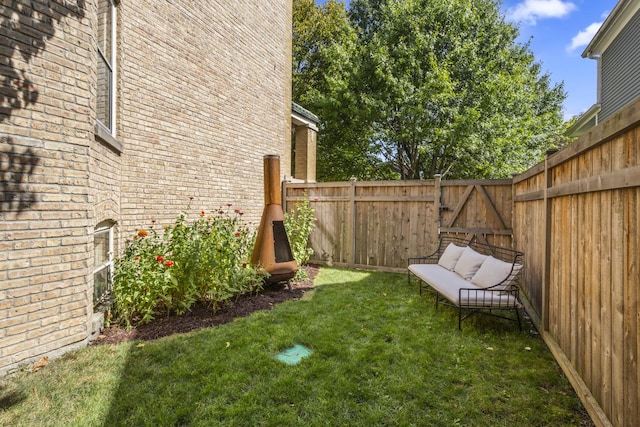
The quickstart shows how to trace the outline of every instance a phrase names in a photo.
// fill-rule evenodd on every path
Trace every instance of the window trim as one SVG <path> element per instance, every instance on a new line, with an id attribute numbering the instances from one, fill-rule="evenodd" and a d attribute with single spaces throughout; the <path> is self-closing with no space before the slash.
<path id="1" fill-rule="evenodd" d="M 123 146 L 117 139 L 117 123 L 116 119 L 117 89 L 118 74 L 117 71 L 117 44 L 116 40 L 117 34 L 117 12 L 118 0 L 104 0 L 108 1 L 111 9 L 111 39 L 110 51 L 111 61 L 107 61 L 104 53 L 101 49 L 99 43 L 97 46 L 97 51 L 100 58 L 97 60 L 103 60 L 111 70 L 111 77 L 109 83 L 109 114 L 110 128 L 104 123 L 96 117 L 96 122 L 94 126 L 94 133 L 97 138 L 108 145 L 119 153 L 123 152 Z"/>
<path id="2" fill-rule="evenodd" d="M 124 151 L 123 146 L 110 132 L 100 121 L 96 120 L 94 127 L 94 133 L 97 138 L 108 145 L 119 153 L 121 153 Z"/>

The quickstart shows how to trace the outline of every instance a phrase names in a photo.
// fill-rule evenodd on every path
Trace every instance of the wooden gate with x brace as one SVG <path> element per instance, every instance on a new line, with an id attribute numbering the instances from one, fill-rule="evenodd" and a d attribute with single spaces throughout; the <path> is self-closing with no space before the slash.
<path id="1" fill-rule="evenodd" d="M 442 180 L 440 184 L 440 224 L 439 235 L 444 236 L 462 236 L 469 240 L 475 238 L 481 242 L 504 247 L 513 247 L 512 211 L 513 207 L 513 192 L 511 180 L 482 180 L 446 181 Z"/>

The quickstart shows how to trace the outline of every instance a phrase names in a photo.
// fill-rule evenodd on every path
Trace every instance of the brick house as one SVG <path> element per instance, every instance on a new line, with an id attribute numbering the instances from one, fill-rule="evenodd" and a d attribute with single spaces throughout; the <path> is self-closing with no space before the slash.
<path id="1" fill-rule="evenodd" d="M 212 210 L 229 203 L 242 209 L 248 221 L 258 222 L 263 206 L 263 155 L 280 154 L 282 175 L 291 175 L 291 50 L 292 0 L 267 0 L 225 1 L 153 0 L 130 2 L 115 0 L 13 0 L 0 3 L 0 186 L 0 375 L 47 356 L 53 357 L 87 344 L 91 336 L 94 299 L 105 287 L 112 259 L 127 238 L 153 220 L 160 226 L 170 222 L 191 202 L 192 211 Z M 311 150 L 316 138 L 305 130 L 315 125 L 295 119 Z M 314 170 L 302 179 L 314 180 Z"/>

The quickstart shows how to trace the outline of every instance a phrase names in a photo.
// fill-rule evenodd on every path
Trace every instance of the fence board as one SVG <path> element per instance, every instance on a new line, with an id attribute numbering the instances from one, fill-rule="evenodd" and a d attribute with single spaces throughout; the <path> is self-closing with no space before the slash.
<path id="1" fill-rule="evenodd" d="M 624 335 L 623 339 L 625 344 L 624 351 L 624 374 L 625 382 L 623 392 L 624 399 L 623 406 L 631 409 L 626 417 L 628 426 L 630 422 L 636 423 L 640 418 L 640 399 L 637 379 L 639 375 L 638 368 L 638 322 L 639 318 L 638 307 L 638 288 L 640 284 L 640 276 L 638 269 L 639 240 L 638 215 L 633 216 L 640 208 L 638 201 L 639 189 L 634 191 L 628 191 L 626 195 L 625 220 L 625 270 L 625 276 Z"/>
<path id="2" fill-rule="evenodd" d="M 612 364 L 611 368 L 612 374 L 612 408 L 624 408 L 623 396 L 624 384 L 624 268 L 613 268 L 611 280 L 612 316 L 612 349 L 611 354 Z M 620 191 L 613 191 L 612 196 L 612 226 L 614 241 L 612 245 L 612 265 L 622 267 L 624 263 L 624 252 L 622 247 L 624 214 L 622 206 L 622 197 Z M 616 425 L 624 425 L 624 411 L 615 411 L 611 420 Z"/>
<path id="3" fill-rule="evenodd" d="M 585 270 L 587 269 L 583 261 L 586 255 L 584 246 L 586 234 L 585 225 L 585 203 L 586 195 L 575 196 L 575 208 L 572 216 L 575 222 L 574 229 L 582 229 L 583 233 L 576 233 L 573 243 L 574 250 L 572 260 L 572 303 L 575 307 L 572 328 L 574 331 L 572 334 L 573 338 L 572 345 L 573 357 L 576 362 L 576 369 L 583 379 L 585 376 L 585 364 L 588 357 L 584 343 L 584 330 L 586 325 L 585 318 L 585 306 L 587 297 L 585 290 Z"/>
<path id="4" fill-rule="evenodd" d="M 572 253 L 571 245 L 572 243 L 571 234 L 566 232 L 566 230 L 571 230 L 571 216 L 570 212 L 571 206 L 571 196 L 562 197 L 562 223 L 561 232 L 556 235 L 556 239 L 560 241 L 561 245 L 561 253 L 558 255 L 562 265 L 561 269 L 562 273 L 561 280 L 554 285 L 558 288 L 561 296 L 559 303 L 562 315 L 561 322 L 559 326 L 561 339 L 560 344 L 565 350 L 572 361 L 576 359 L 571 358 L 571 346 L 570 342 L 571 338 L 571 291 L 570 287 L 572 275 L 571 269 Z"/>
<path id="5" fill-rule="evenodd" d="M 578 321 L 580 344 L 579 352 L 582 352 L 583 356 L 577 367 L 581 376 L 587 383 L 591 383 L 591 327 L 592 323 L 591 314 L 591 307 L 592 295 L 590 283 L 590 278 L 592 278 L 592 263 L 584 261 L 589 260 L 591 248 L 593 244 L 592 215 L 592 198 L 593 194 L 590 193 L 581 198 L 582 203 L 581 208 L 582 215 L 581 222 L 584 232 L 581 237 L 578 258 L 578 260 L 583 260 L 580 264 L 584 267 L 579 270 L 579 277 L 578 281 L 580 285 L 579 292 L 582 296 Z"/>
<path id="6" fill-rule="evenodd" d="M 591 389 L 595 399 L 600 403 L 602 400 L 603 376 L 602 371 L 602 337 L 603 333 L 602 323 L 601 308 L 603 305 L 602 299 L 601 270 L 603 253 L 601 247 L 601 233 L 599 233 L 600 227 L 602 223 L 601 216 L 601 193 L 593 193 L 593 199 L 592 210 L 593 214 L 591 227 L 593 236 L 592 252 L 590 262 L 592 269 L 590 286 L 592 290 L 591 313 L 590 317 L 592 325 L 591 342 L 591 352 L 592 356 L 591 367 L 591 378 L 584 378 L 591 385 Z"/>
<path id="7" fill-rule="evenodd" d="M 600 282 L 602 287 L 602 304 L 601 308 L 602 330 L 602 381 L 602 404 L 605 413 L 610 414 L 612 409 L 611 393 L 612 381 L 611 377 L 612 325 L 611 294 L 611 263 L 612 259 L 611 254 L 611 233 L 602 233 L 601 252 L 604 258 L 607 262 L 602 265 Z M 611 192 L 602 193 L 602 210 L 601 212 L 602 218 L 601 228 L 611 231 Z"/>

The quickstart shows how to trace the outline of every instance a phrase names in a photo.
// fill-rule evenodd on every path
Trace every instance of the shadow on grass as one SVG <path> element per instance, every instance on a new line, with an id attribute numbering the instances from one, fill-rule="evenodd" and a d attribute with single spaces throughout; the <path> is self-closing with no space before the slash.
<path id="1" fill-rule="evenodd" d="M 11 407 L 20 403 L 26 399 L 26 395 L 22 392 L 11 390 L 6 390 L 0 386 L 0 411 L 5 411 L 10 409 Z"/>

